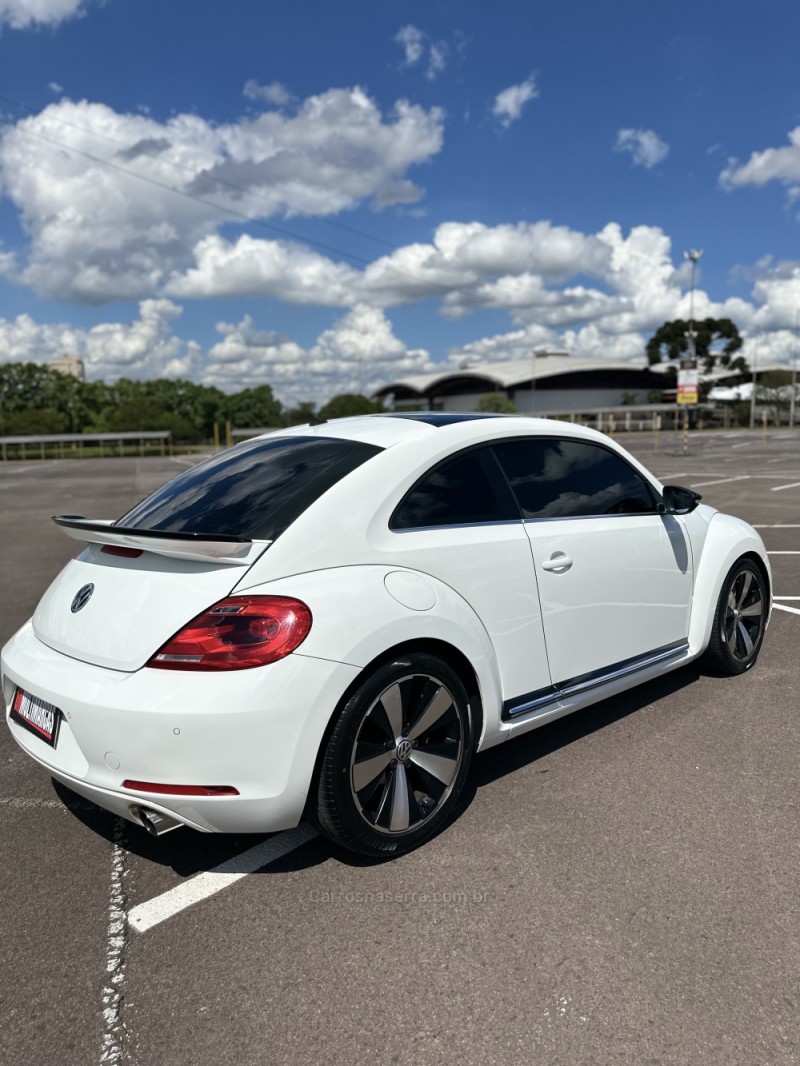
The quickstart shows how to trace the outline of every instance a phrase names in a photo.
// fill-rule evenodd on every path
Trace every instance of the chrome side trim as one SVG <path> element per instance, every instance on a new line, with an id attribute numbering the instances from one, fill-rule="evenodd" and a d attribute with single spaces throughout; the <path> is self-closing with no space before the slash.
<path id="1" fill-rule="evenodd" d="M 593 672 L 575 679 L 571 679 L 560 683 L 548 691 L 543 690 L 510 700 L 504 701 L 501 717 L 502 721 L 511 721 L 537 710 L 542 710 L 548 706 L 650 667 L 683 654 L 690 648 L 687 639 L 636 657 Z"/>
<path id="2" fill-rule="evenodd" d="M 646 668 L 667 659 L 675 657 L 687 651 L 690 645 L 687 640 L 675 646 L 671 646 L 665 649 L 650 653 L 645 657 L 616 667 L 593 678 L 589 678 L 573 684 L 566 684 L 561 690 L 562 697 L 572 696 Z"/>

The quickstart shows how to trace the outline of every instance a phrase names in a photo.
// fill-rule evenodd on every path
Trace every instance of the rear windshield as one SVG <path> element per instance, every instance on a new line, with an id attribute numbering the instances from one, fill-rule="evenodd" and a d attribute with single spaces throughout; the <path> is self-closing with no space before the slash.
<path id="1" fill-rule="evenodd" d="M 274 540 L 311 504 L 338 481 L 381 450 L 375 446 L 347 440 L 294 436 L 248 442 L 216 456 L 186 471 L 151 495 L 118 520 L 115 525 L 128 528 L 182 533 L 222 534 L 254 539 Z"/>

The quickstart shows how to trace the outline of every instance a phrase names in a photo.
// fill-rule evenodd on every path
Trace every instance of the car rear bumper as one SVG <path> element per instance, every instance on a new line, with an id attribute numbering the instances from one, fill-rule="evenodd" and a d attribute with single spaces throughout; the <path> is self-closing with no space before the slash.
<path id="1" fill-rule="evenodd" d="M 137 821 L 136 807 L 147 807 L 204 832 L 274 832 L 296 825 L 302 816 L 319 746 L 326 727 L 342 694 L 358 673 L 357 667 L 295 654 L 267 667 L 218 673 L 142 669 L 130 674 L 80 662 L 43 645 L 28 622 L 3 648 L 1 664 L 7 723 L 16 742 L 54 777 L 79 794 L 122 817 Z M 58 707 L 63 715 L 55 749 L 10 719 L 9 709 L 16 686 Z M 238 796 L 174 796 L 123 788 L 123 780 L 189 785 L 235 787 Z"/>

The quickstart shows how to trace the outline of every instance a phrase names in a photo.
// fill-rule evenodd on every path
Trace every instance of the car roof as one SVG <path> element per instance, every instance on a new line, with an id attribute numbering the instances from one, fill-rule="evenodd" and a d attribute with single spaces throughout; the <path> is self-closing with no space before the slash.
<path id="1" fill-rule="evenodd" d="M 605 435 L 581 426 L 552 419 L 467 412 L 418 412 L 400 413 L 389 412 L 373 415 L 363 415 L 324 421 L 274 431 L 263 436 L 314 436 L 350 440 L 371 444 L 384 449 L 427 438 L 438 447 L 447 438 L 457 439 L 459 445 L 466 446 L 472 441 L 487 440 L 487 429 L 490 436 L 526 436 L 530 435 L 567 436 L 598 441 L 609 441 Z"/>

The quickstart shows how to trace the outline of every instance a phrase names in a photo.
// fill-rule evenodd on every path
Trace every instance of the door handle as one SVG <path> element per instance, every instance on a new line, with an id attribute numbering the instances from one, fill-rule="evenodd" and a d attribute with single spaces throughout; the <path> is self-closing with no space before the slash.
<path id="1" fill-rule="evenodd" d="M 544 561 L 541 565 L 544 570 L 552 572 L 565 572 L 571 568 L 574 561 L 562 552 L 554 552 L 550 559 Z"/>

